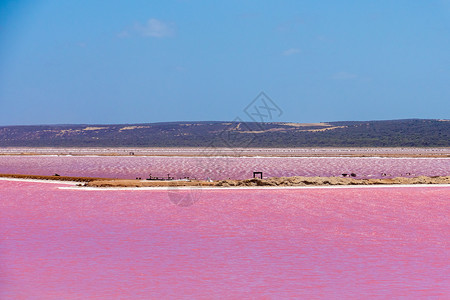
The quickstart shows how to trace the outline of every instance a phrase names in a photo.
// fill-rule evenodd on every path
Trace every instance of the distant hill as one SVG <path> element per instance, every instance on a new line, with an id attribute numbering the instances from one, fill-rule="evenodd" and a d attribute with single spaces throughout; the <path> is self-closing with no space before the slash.
<path id="1" fill-rule="evenodd" d="M 450 147 L 450 120 L 408 119 L 405 120 L 373 121 L 356 121 L 317 123 L 290 123 L 214 122 L 180 122 L 110 125 L 50 125 L 28 126 L 8 126 L 0 127 L 0 147 L 13 146 L 48 147 L 118 147 L 122 146 L 143 147 L 203 147 L 207 146 L 228 147 L 401 147 Z"/>

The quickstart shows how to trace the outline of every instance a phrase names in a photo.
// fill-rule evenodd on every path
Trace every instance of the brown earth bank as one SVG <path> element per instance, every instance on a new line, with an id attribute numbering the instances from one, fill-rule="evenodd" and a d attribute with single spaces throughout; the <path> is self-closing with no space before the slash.
<path id="1" fill-rule="evenodd" d="M 188 181 L 180 180 L 166 180 L 162 181 L 154 180 L 138 180 L 120 179 L 87 177 L 57 176 L 26 175 L 21 174 L 0 174 L 0 177 L 7 178 L 29 179 L 42 180 L 68 181 L 84 183 L 77 185 L 88 187 L 183 187 L 188 186 L 211 187 L 241 187 L 264 186 L 322 186 L 345 185 L 384 185 L 407 184 L 450 184 L 450 176 L 435 176 L 431 177 L 425 176 L 411 177 L 402 177 L 379 179 L 361 179 L 338 177 L 305 177 L 301 176 L 285 177 L 275 177 L 264 179 L 255 178 L 240 180 L 228 180 L 208 181 L 192 180 Z"/>
<path id="2" fill-rule="evenodd" d="M 201 154 L 200 157 L 213 157 L 217 156 L 236 157 L 374 157 L 397 158 L 450 158 L 450 154 L 446 153 L 428 154 L 425 153 L 421 154 L 411 154 L 407 153 L 403 154 L 385 153 L 370 153 L 348 154 L 339 153 L 335 154 L 311 154 L 307 153 L 303 154 L 280 154 L 237 154 L 236 155 L 230 154 Z M 167 157 L 198 157 L 200 156 L 197 154 L 135 154 L 133 156 L 144 156 Z M 33 156 L 52 155 L 54 154 L 30 153 L 14 153 L 8 154 L 4 153 L 0 153 L 0 156 Z M 94 154 L 97 156 L 131 156 L 127 154 L 113 153 L 109 153 L 105 154 Z M 86 156 L 86 154 L 71 154 L 71 156 Z M 65 156 L 65 154 L 61 154 L 61 156 Z"/>
<path id="3" fill-rule="evenodd" d="M 37 175 L 15 174 L 0 174 L 0 178 L 11 178 L 24 179 L 45 180 L 65 181 L 82 182 L 88 182 L 102 180 L 117 180 L 112 178 L 88 177 L 84 177 L 66 176 L 59 176 L 55 175 L 51 176 Z"/>
<path id="4" fill-rule="evenodd" d="M 184 187 L 189 186 L 208 187 L 219 186 L 217 181 L 210 182 L 206 181 L 199 181 L 195 180 L 187 181 L 169 180 L 165 181 L 151 180 L 147 181 L 143 180 L 134 180 L 119 179 L 115 180 L 99 180 L 87 182 L 82 186 L 93 187 Z"/>
<path id="5" fill-rule="evenodd" d="M 334 177 L 308 177 L 296 176 L 294 177 L 276 177 L 265 179 L 259 179 L 257 178 L 241 180 L 224 180 L 208 182 L 206 181 L 153 181 L 131 180 L 100 180 L 87 182 L 83 186 L 94 187 L 171 187 L 194 186 L 223 187 L 241 187 L 264 186 L 321 186 L 344 185 L 374 185 L 411 184 L 450 184 L 450 176 L 440 176 L 432 177 L 422 176 L 411 178 L 400 177 L 388 179 L 361 179 Z"/>
<path id="6" fill-rule="evenodd" d="M 207 157 L 214 156 L 241 157 L 351 157 L 380 157 L 403 158 L 407 157 L 412 158 L 450 158 L 450 147 L 317 147 L 257 148 L 203 147 L 172 147 L 168 148 L 154 147 L 131 148 L 127 147 L 101 148 L 94 148 L 78 147 L 71 148 L 49 147 L 44 148 L 28 147 L 0 147 L 0 156 L 18 155 L 21 156 L 39 156 L 43 155 L 60 156 L 117 156 L 121 157 L 130 156 L 148 156 L 171 157 L 175 156 L 190 157 Z"/>
<path id="7" fill-rule="evenodd" d="M 293 177 L 274 177 L 266 179 L 260 179 L 256 178 L 244 180 L 226 180 L 218 181 L 216 185 L 219 186 L 308 186 L 313 185 L 317 186 L 328 185 L 368 185 L 391 184 L 450 184 L 450 176 L 433 176 L 435 177 L 420 176 L 411 178 L 403 177 L 380 179 L 360 179 L 337 177 L 311 177 L 295 176 Z"/>

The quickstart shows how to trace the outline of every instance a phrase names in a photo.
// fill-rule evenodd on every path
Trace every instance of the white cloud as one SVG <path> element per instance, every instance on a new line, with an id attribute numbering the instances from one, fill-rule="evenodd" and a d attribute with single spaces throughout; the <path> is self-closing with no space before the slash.
<path id="1" fill-rule="evenodd" d="M 145 37 L 154 37 L 159 38 L 171 36 L 174 34 L 173 24 L 171 23 L 166 23 L 161 21 L 157 19 L 152 18 L 147 21 L 145 25 L 137 24 L 135 26 L 135 30 L 140 34 Z"/>
<path id="2" fill-rule="evenodd" d="M 284 56 L 288 56 L 300 53 L 301 51 L 300 49 L 296 48 L 292 48 L 288 49 L 282 52 L 282 53 Z"/>
<path id="3" fill-rule="evenodd" d="M 356 74 L 345 72 L 342 71 L 342 72 L 335 73 L 332 77 L 332 79 L 339 80 L 345 80 L 356 79 L 358 76 Z"/>

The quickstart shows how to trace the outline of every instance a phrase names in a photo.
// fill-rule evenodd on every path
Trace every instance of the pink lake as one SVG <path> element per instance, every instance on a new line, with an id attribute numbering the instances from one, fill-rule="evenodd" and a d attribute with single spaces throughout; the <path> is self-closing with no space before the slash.
<path id="1" fill-rule="evenodd" d="M 448 298 L 450 294 L 449 264 L 450 260 L 450 187 L 302 188 L 296 189 L 224 189 L 192 191 L 142 190 L 85 190 L 59 189 L 63 184 L 0 180 L 0 299 L 194 299 L 355 298 Z M 176 205 L 176 197 L 195 194 L 195 201 L 189 206 Z"/>
<path id="2" fill-rule="evenodd" d="M 343 173 L 356 173 L 359 178 L 379 178 L 383 172 L 389 177 L 402 176 L 406 177 L 423 175 L 428 176 L 447 176 L 450 172 L 450 158 L 401 158 L 353 157 L 181 157 L 105 156 L 0 156 L 0 174 L 17 174 L 50 175 L 57 174 L 65 176 L 77 176 L 123 178 L 133 179 L 137 177 L 146 178 L 151 174 L 157 177 L 167 177 L 168 173 L 171 177 L 182 178 L 186 177 L 202 179 L 210 178 L 215 180 L 228 178 L 239 179 L 251 178 L 254 171 L 264 172 L 264 177 L 295 176 L 339 176 Z"/>

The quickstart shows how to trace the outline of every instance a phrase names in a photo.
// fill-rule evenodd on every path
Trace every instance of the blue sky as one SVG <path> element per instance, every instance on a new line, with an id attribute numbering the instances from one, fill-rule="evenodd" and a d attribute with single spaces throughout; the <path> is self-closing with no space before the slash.
<path id="1" fill-rule="evenodd" d="M 450 0 L 412 1 L 299 1 L 193 1 L 187 0 L 169 1 L 3 1 L 0 5 L 0 125 L 83 123 L 138 123 L 147 122 L 245 119 L 244 108 L 263 90 L 284 111 L 275 121 L 311 122 L 347 120 L 368 120 L 414 118 L 449 118 L 450 106 Z"/>

